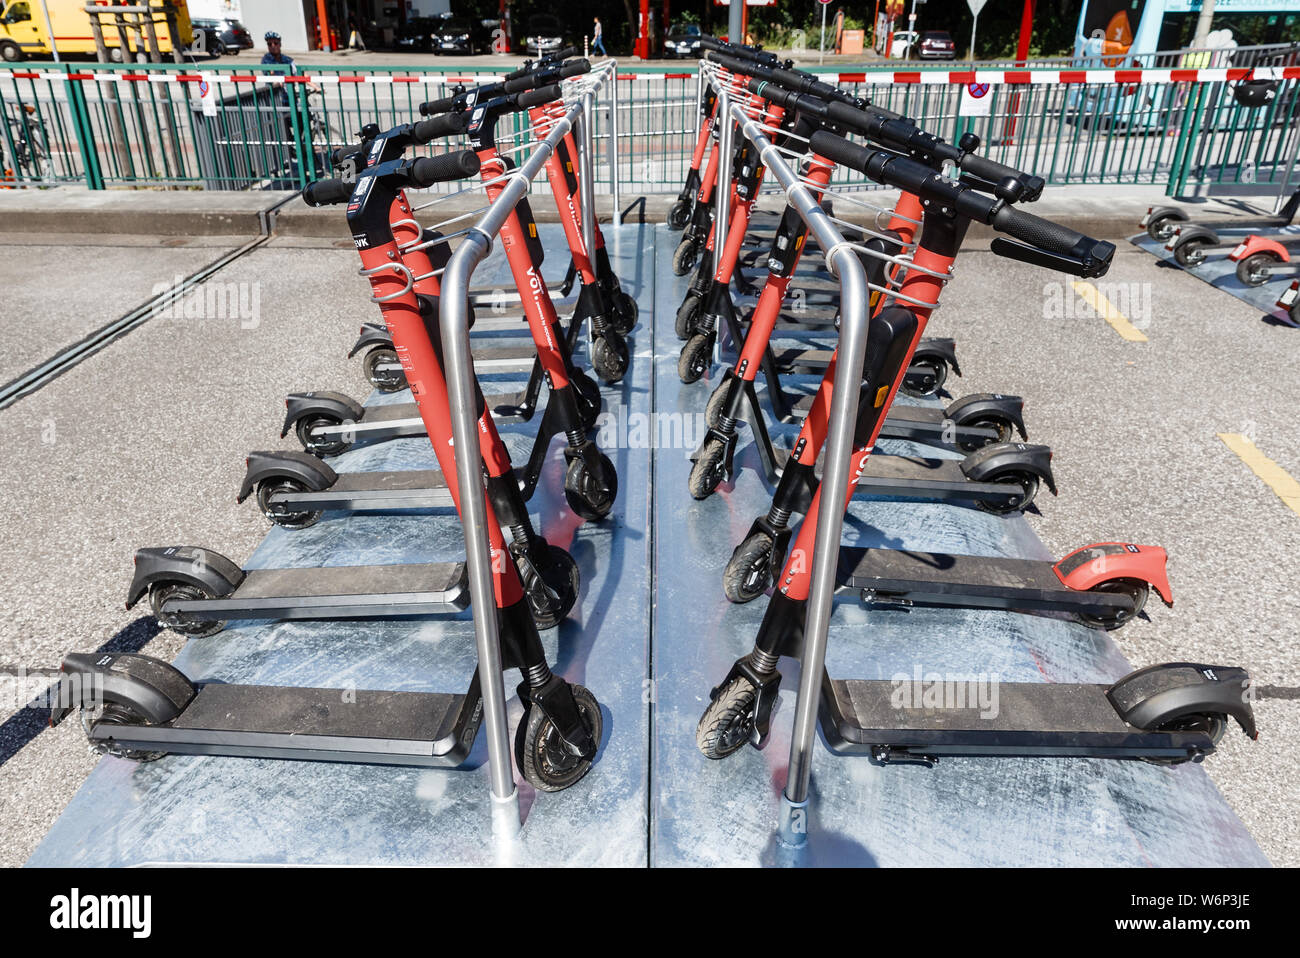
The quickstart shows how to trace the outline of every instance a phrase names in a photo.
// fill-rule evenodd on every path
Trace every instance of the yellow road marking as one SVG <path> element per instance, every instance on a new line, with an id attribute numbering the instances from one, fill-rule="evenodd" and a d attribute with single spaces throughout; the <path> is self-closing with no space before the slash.
<path id="1" fill-rule="evenodd" d="M 1111 325 L 1123 339 L 1133 342 L 1146 342 L 1149 338 L 1139 330 L 1090 282 L 1074 280 L 1071 284 L 1076 293 L 1096 312 Z"/>
<path id="2" fill-rule="evenodd" d="M 1300 516 L 1300 483 L 1275 462 L 1263 454 L 1250 439 L 1240 434 L 1218 433 L 1218 437 L 1234 453 L 1296 514 Z"/>

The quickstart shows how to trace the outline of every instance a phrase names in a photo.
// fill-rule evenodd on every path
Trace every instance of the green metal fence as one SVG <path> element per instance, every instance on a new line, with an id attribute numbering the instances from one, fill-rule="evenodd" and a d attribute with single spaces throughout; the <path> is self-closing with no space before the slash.
<path id="1" fill-rule="evenodd" d="M 94 189 L 149 186 L 216 189 L 297 189 L 328 172 L 330 151 L 351 142 L 366 123 L 387 127 L 416 118 L 419 104 L 500 73 L 492 67 L 304 67 L 302 76 L 286 76 L 275 68 L 221 65 L 17 64 L 0 71 L 4 186 L 82 184 Z M 954 141 L 972 131 L 992 158 L 1041 174 L 1051 183 L 1159 184 L 1174 194 L 1227 186 L 1269 193 L 1291 181 L 1300 133 L 1300 82 L 1291 69 L 1268 104 L 1255 110 L 1239 105 L 1231 94 L 1236 79 L 1176 80 L 1177 73 L 1151 79 L 1151 71 L 1025 71 L 990 86 L 983 116 L 963 115 L 963 84 L 931 70 L 845 74 L 826 69 L 827 78 Z M 674 192 L 683 181 L 698 126 L 694 64 L 675 67 L 624 66 L 618 80 L 618 169 L 609 169 L 606 148 L 615 99 L 605 96 L 594 118 L 597 189 L 607 189 L 615 176 L 624 194 Z M 526 117 L 515 115 L 506 120 L 503 139 L 527 137 Z M 1013 74 L 981 70 L 969 79 L 1006 79 Z"/>

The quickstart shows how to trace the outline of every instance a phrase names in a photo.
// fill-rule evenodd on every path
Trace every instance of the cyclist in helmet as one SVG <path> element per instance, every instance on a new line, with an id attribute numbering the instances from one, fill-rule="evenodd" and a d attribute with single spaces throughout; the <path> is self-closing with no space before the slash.
<path id="1" fill-rule="evenodd" d="M 276 32 L 272 31 L 266 33 L 264 37 L 268 50 L 262 58 L 261 63 L 273 65 L 286 65 L 292 67 L 294 63 L 293 59 L 281 53 L 282 37 Z"/>

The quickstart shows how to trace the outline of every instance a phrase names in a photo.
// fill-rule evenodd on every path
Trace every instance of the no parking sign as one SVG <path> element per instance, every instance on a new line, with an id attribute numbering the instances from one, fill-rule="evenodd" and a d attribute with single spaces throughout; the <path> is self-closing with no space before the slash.
<path id="1" fill-rule="evenodd" d="M 990 84 L 986 83 L 971 82 L 963 85 L 959 107 L 959 116 L 989 116 L 992 97 Z"/>
<path id="2" fill-rule="evenodd" d="M 198 101 L 205 116 L 217 116 L 217 107 L 213 79 L 208 75 L 202 75 L 201 79 L 192 88 L 194 98 Z"/>

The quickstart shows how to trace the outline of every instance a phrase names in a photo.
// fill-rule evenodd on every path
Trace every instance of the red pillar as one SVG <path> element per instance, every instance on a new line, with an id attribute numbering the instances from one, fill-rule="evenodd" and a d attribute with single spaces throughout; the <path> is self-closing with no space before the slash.
<path id="1" fill-rule="evenodd" d="M 1032 26 L 1035 9 L 1035 0 L 1024 0 L 1016 58 L 1018 65 L 1022 65 L 1028 56 L 1032 31 Z"/>
<path id="2" fill-rule="evenodd" d="M 634 55 L 642 59 L 649 59 L 649 0 L 640 0 L 638 37 L 635 42 Z"/>

